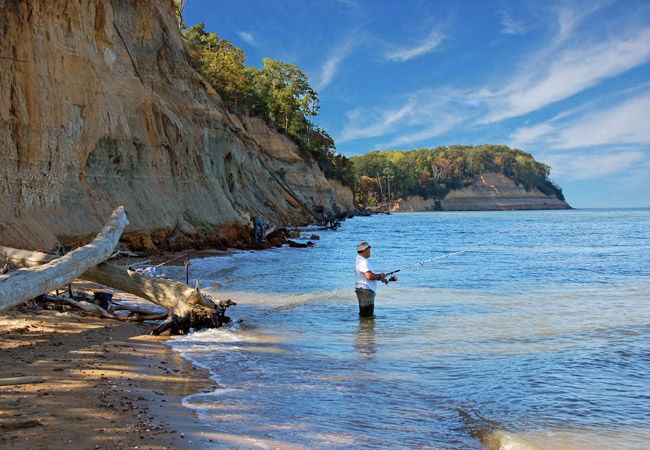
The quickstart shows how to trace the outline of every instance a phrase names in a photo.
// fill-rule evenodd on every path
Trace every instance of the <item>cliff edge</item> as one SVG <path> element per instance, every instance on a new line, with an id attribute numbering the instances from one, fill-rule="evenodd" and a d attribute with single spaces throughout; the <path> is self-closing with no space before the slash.
<path id="1" fill-rule="evenodd" d="M 294 142 L 256 118 L 230 113 L 217 95 L 189 65 L 171 0 L 132 1 L 124 0 L 96 0 L 85 2 L 50 0 L 27 2 L 0 2 L 0 182 L 0 244 L 25 248 L 48 248 L 59 243 L 75 245 L 98 232 L 113 209 L 124 204 L 130 223 L 122 237 L 132 249 L 144 250 L 230 246 L 248 240 L 250 215 L 261 215 L 268 224 L 279 226 L 311 222 L 318 211 L 334 214 L 354 209 L 351 189 L 326 179 L 316 164 L 303 158 Z"/>
<path id="2" fill-rule="evenodd" d="M 460 189 L 450 191 L 441 201 L 431 198 L 427 199 L 417 196 L 401 199 L 391 206 L 392 211 L 431 211 L 435 210 L 452 211 L 534 210 L 545 210 L 572 209 L 567 202 L 559 199 L 554 195 L 547 195 L 536 189 L 527 190 L 522 186 L 517 184 L 511 179 L 500 173 L 486 172 L 476 178 L 470 186 Z"/>

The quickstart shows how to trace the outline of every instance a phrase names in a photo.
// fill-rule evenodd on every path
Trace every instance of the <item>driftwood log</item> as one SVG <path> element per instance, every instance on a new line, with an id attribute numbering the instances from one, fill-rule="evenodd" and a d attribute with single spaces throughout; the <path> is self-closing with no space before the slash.
<path id="1" fill-rule="evenodd" d="M 118 242 L 124 228 L 128 223 L 123 206 L 119 206 L 112 214 L 109 220 L 103 229 L 91 243 L 77 249 L 59 258 L 53 258 L 42 266 L 22 269 L 8 274 L 0 275 L 0 311 L 22 303 L 71 282 L 84 272 L 109 258 Z"/>
<path id="2" fill-rule="evenodd" d="M 108 312 L 107 310 L 99 306 L 84 300 L 77 300 L 71 296 L 70 298 L 46 295 L 42 295 L 33 300 L 39 303 L 57 303 L 70 305 L 85 312 L 98 317 L 114 319 L 116 317 Z"/>
<path id="3" fill-rule="evenodd" d="M 198 329 L 219 327 L 230 319 L 225 318 L 226 307 L 236 305 L 229 300 L 223 301 L 213 301 L 207 296 L 202 295 L 198 288 L 192 288 L 182 283 L 162 278 L 152 278 L 140 274 L 118 265 L 105 262 L 92 267 L 77 277 L 135 295 L 163 307 L 168 310 L 167 319 L 153 330 L 152 334 L 156 335 L 168 330 L 172 334 L 187 333 L 190 328 Z M 41 265 L 53 260 L 55 256 L 39 252 L 33 252 L 0 246 L 0 258 L 18 267 L 32 267 Z"/>

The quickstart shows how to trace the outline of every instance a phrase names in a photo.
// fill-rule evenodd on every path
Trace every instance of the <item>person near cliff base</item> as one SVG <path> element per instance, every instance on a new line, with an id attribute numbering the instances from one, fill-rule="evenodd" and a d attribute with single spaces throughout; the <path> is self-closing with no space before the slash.
<path id="1" fill-rule="evenodd" d="M 397 277 L 393 276 L 386 280 L 386 273 L 374 273 L 371 268 L 369 261 L 371 250 L 371 246 L 365 241 L 357 243 L 357 255 L 355 263 L 355 291 L 359 305 L 359 317 L 372 317 L 374 314 L 374 300 L 376 295 L 377 281 L 381 281 L 385 284 L 392 282 L 397 281 Z"/>
<path id="2" fill-rule="evenodd" d="M 253 223 L 254 229 L 254 242 L 257 243 L 258 241 L 258 229 L 259 229 L 261 236 L 262 243 L 265 239 L 265 235 L 264 224 L 262 218 L 259 216 L 255 216 L 250 219 Z"/>

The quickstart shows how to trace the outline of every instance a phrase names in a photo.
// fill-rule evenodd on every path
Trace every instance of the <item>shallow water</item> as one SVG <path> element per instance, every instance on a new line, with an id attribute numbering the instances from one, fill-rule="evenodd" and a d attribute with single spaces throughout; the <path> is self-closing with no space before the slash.
<path id="1" fill-rule="evenodd" d="M 218 428 L 223 435 L 223 448 L 344 449 L 538 448 L 561 449 L 650 448 L 650 209 L 630 210 L 581 210 L 530 212 L 420 213 L 381 215 L 349 219 L 339 231 L 318 231 L 315 248 L 241 252 L 191 262 L 191 275 L 216 296 L 239 302 L 228 313 L 236 322 L 222 329 L 201 331 L 172 341 L 171 345 L 189 359 L 210 369 L 221 389 L 187 397 L 184 404 L 195 409 L 203 421 Z M 398 283 L 379 287 L 374 319 L 359 320 L 353 288 L 355 243 L 366 239 L 372 246 L 371 262 L 376 271 L 389 271 L 464 249 L 471 250 L 402 271 Z M 185 280 L 184 270 L 169 268 L 169 275 Z"/>

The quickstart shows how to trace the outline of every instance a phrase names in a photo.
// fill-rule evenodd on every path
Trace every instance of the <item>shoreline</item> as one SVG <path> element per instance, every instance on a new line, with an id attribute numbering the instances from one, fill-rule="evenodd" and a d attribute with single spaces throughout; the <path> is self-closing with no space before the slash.
<path id="1" fill-rule="evenodd" d="M 151 450 L 213 448 L 230 448 L 235 444 L 246 444 L 235 437 L 200 422 L 191 408 L 182 405 L 182 400 L 189 395 L 213 391 L 219 387 L 207 369 L 195 365 L 166 343 L 171 335 L 154 336 L 148 335 L 155 325 L 98 318 L 74 309 L 63 312 L 33 309 L 23 304 L 2 312 L 0 316 L 0 447 L 23 450 L 66 448 L 70 450 L 93 449 L 146 449 Z M 149 256 L 120 256 L 119 263 L 129 265 L 160 265 L 181 266 L 194 259 L 223 256 L 242 249 L 226 250 L 192 250 L 162 253 Z M 109 291 L 118 300 L 142 300 L 137 297 L 102 285 L 76 280 L 73 284 L 73 291 Z M 39 378 L 43 381 L 20 384 L 1 383 L 19 377 Z M 246 250 L 263 250 L 261 246 Z"/>
<path id="2" fill-rule="evenodd" d="M 192 410 L 180 404 L 183 398 L 191 394 L 213 390 L 216 386 L 207 370 L 193 365 L 164 343 L 170 336 L 148 336 L 151 326 L 51 311 L 21 311 L 20 307 L 0 315 L 0 378 L 36 376 L 43 378 L 43 382 L 0 386 L 0 447 L 26 450 L 58 448 L 77 449 L 121 449 L 134 448 L 156 450 L 206 447 L 217 434 L 217 430 L 201 424 Z"/>

